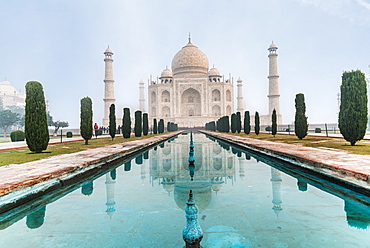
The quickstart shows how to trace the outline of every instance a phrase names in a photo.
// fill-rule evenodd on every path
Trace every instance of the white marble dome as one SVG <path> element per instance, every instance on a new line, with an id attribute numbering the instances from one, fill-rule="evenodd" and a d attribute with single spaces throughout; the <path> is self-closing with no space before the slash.
<path id="1" fill-rule="evenodd" d="M 167 68 L 166 69 L 165 68 L 161 74 L 161 78 L 171 78 L 172 76 L 172 71 Z"/>
<path id="2" fill-rule="evenodd" d="M 17 91 L 16 91 L 15 87 L 14 87 L 9 83 L 11 82 L 5 81 L 4 81 L 0 83 L 0 94 L 3 95 L 16 95 Z"/>
<path id="3" fill-rule="evenodd" d="M 221 76 L 221 75 L 217 68 L 214 67 L 210 69 L 208 74 L 210 77 L 217 76 Z"/>
<path id="4" fill-rule="evenodd" d="M 180 50 L 174 57 L 172 61 L 172 67 L 173 75 L 181 74 L 185 73 L 192 74 L 200 74 L 207 75 L 209 66 L 208 59 L 206 55 L 196 46 L 190 42 Z"/>

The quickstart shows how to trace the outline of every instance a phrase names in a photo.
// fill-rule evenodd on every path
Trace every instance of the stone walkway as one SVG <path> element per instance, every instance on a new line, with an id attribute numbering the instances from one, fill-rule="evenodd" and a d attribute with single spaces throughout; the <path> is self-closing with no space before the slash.
<path id="1" fill-rule="evenodd" d="M 136 140 L 118 144 L 83 151 L 69 154 L 58 155 L 35 161 L 21 164 L 11 164 L 0 167 L 0 213 L 19 204 L 19 201 L 24 201 L 33 197 L 38 194 L 52 190 L 67 184 L 73 179 L 80 177 L 89 171 L 94 170 L 98 170 L 106 164 L 131 155 L 170 138 L 178 134 L 180 132 L 174 132 L 166 134 L 152 137 L 146 139 Z"/>
<path id="2" fill-rule="evenodd" d="M 342 181 L 348 182 L 364 189 L 370 194 L 370 155 L 363 155 L 349 154 L 344 151 L 306 147 L 300 145 L 296 145 L 260 140 L 231 135 L 231 134 L 201 131 L 210 135 L 227 141 L 265 154 L 294 164 L 314 171 L 321 174 L 328 175 Z"/>

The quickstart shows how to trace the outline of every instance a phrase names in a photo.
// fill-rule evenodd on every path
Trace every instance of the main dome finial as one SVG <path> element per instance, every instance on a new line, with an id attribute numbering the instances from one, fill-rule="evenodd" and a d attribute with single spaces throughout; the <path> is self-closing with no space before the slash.
<path id="1" fill-rule="evenodd" d="M 191 43 L 191 35 L 189 31 L 189 39 L 188 37 L 189 43 Z"/>

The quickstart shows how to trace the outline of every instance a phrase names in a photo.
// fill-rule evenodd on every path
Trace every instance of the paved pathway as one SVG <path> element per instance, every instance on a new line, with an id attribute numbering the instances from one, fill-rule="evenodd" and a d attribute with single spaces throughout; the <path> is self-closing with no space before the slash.
<path id="1" fill-rule="evenodd" d="M 26 141 L 20 141 L 16 142 L 6 142 L 0 143 L 0 151 L 5 150 L 9 150 L 23 148 L 27 148 L 27 146 Z M 80 136 L 75 136 L 71 138 L 62 137 L 62 141 L 64 143 L 76 141 L 83 141 L 84 139 Z M 60 137 L 58 138 L 52 138 L 49 140 L 49 144 L 61 143 Z M 106 134 L 98 136 L 98 138 L 105 138 L 110 137 L 109 135 Z M 95 137 L 92 138 L 95 139 Z"/>

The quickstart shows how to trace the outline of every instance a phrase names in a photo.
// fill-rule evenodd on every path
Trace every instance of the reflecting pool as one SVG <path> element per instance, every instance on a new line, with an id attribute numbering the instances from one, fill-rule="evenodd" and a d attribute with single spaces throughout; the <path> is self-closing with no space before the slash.
<path id="1" fill-rule="evenodd" d="M 86 179 L 75 185 L 65 187 L 57 192 L 53 192 L 0 216 L 0 247 L 183 247 L 182 231 L 186 223 L 184 210 L 191 190 L 199 210 L 198 221 L 203 231 L 204 238 L 201 242 L 203 247 L 362 247 L 370 247 L 370 201 L 365 197 L 313 176 L 301 174 L 293 169 L 288 169 L 278 162 L 254 153 L 239 149 L 201 134 L 194 134 L 194 167 L 189 169 L 189 135 L 181 135 L 135 157 L 109 168 L 97 175 Z M 356 194 L 356 198 L 348 197 Z"/>

